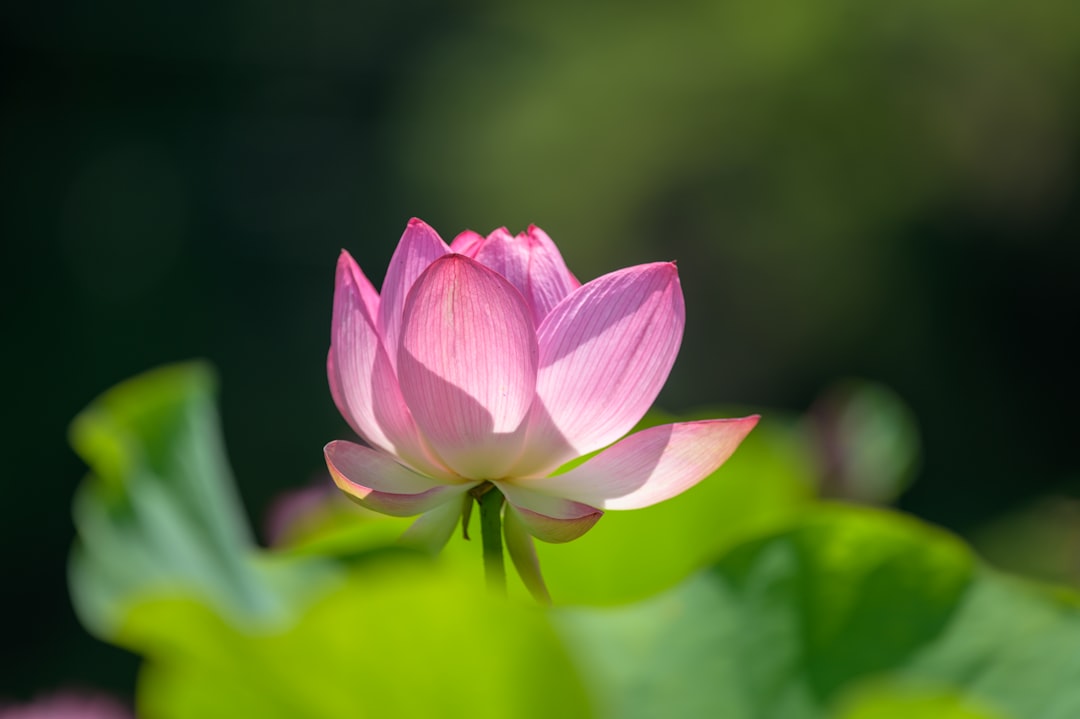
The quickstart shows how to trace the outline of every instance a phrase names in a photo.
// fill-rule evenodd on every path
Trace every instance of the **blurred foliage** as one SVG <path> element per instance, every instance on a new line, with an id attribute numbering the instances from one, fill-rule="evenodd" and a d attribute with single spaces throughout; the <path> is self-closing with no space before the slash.
<path id="1" fill-rule="evenodd" d="M 137 711 L 148 717 L 299 717 L 384 716 L 579 716 L 588 706 L 576 675 L 544 614 L 489 597 L 481 584 L 436 572 L 415 554 L 401 550 L 392 562 L 375 548 L 358 570 L 356 550 L 347 564 L 333 564 L 306 556 L 272 556 L 253 547 L 245 521 L 237 510 L 212 404 L 213 383 L 205 366 L 188 364 L 147 373 L 108 392 L 76 420 L 72 433 L 77 447 L 95 471 L 76 504 L 81 542 L 73 552 L 71 582 L 74 600 L 87 627 L 102 637 L 146 656 Z M 543 674 L 543 684 L 528 678 Z"/>
<path id="2" fill-rule="evenodd" d="M 1039 498 L 979 527 L 972 533 L 971 541 L 980 554 L 1000 568 L 1030 576 L 1044 581 L 1070 584 L 1080 587 L 1080 502 L 1074 497 L 1057 495 Z"/>
<path id="3" fill-rule="evenodd" d="M 1080 604 L 1076 595 L 1055 594 L 1019 584 L 979 566 L 958 539 L 899 515 L 828 505 L 805 515 L 794 527 L 736 548 L 710 569 L 666 593 L 636 605 L 606 610 L 563 610 L 560 614 L 568 641 L 580 651 L 590 679 L 617 717 L 679 716 L 770 717 L 789 719 L 832 716 L 1011 717 L 1030 719 L 1067 719 L 1080 714 Z"/>
<path id="4" fill-rule="evenodd" d="M 792 421 L 769 423 L 739 459 L 678 501 L 627 515 L 651 518 L 644 526 L 605 520 L 591 531 L 603 541 L 570 543 L 563 552 L 541 555 L 558 607 L 550 610 L 487 594 L 478 572 L 479 551 L 464 554 L 461 540 L 439 561 L 394 544 L 389 529 L 403 529 L 401 521 L 367 514 L 346 516 L 317 503 L 291 518 L 307 528 L 294 535 L 292 548 L 271 552 L 254 548 L 235 501 L 212 406 L 212 382 L 205 366 L 188 364 L 147 373 L 108 392 L 76 420 L 72 437 L 94 472 L 75 503 L 81 539 L 72 554 L 71 589 L 84 621 L 97 635 L 143 655 L 136 710 L 144 717 L 537 716 L 711 716 L 792 719 L 888 719 L 910 711 L 928 719 L 1070 719 L 1080 713 L 1080 595 L 1026 586 L 982 567 L 959 539 L 900 514 L 809 501 L 807 483 L 813 462 Z"/>
<path id="5" fill-rule="evenodd" d="M 962 719 L 1006 719 L 1006 715 L 991 710 L 965 693 L 946 690 L 934 685 L 895 686 L 887 683 L 883 686 L 870 682 L 868 686 L 859 688 L 843 703 L 834 716 L 838 719 Z"/>
<path id="6" fill-rule="evenodd" d="M 140 680 L 139 712 L 146 717 L 228 717 L 333 718 L 347 716 L 576 717 L 589 715 L 589 701 L 563 647 L 542 612 L 490 598 L 483 586 L 398 557 L 395 563 L 344 573 L 339 584 L 306 609 L 291 624 L 275 631 L 247 632 L 198 604 L 176 601 L 145 602 L 136 606 L 118 640 L 149 658 Z"/>
<path id="7" fill-rule="evenodd" d="M 144 597 L 177 594 L 202 600 L 236 623 L 265 621 L 282 615 L 281 594 L 273 589 L 273 568 L 261 563 L 237 497 L 221 441 L 214 401 L 215 385 L 211 371 L 203 365 L 180 365 L 151 373 L 112 389 L 76 418 L 72 426 L 72 445 L 95 471 L 76 497 L 74 511 L 80 539 L 71 559 L 71 581 L 78 589 L 73 596 L 83 624 L 99 635 L 114 637 L 131 604 Z"/>

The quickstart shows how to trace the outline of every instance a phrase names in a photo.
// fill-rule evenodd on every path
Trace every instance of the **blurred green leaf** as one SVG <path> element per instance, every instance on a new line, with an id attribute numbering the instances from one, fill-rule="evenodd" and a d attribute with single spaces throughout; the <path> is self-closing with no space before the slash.
<path id="1" fill-rule="evenodd" d="M 255 716 L 269 718 L 367 716 L 587 716 L 591 708 L 574 666 L 543 611 L 491 598 L 477 578 L 437 567 L 414 552 L 391 546 L 396 533 L 354 517 L 361 541 L 342 542 L 335 531 L 285 554 L 261 551 L 251 539 L 226 462 L 213 403 L 214 380 L 207 367 L 196 364 L 158 369 L 108 391 L 75 420 L 72 442 L 94 471 L 76 498 L 75 514 L 79 537 L 71 562 L 71 591 L 83 622 L 97 634 L 146 657 L 138 692 L 139 715 L 159 718 Z M 341 562 L 319 557 L 330 547 Z"/>
<path id="2" fill-rule="evenodd" d="M 130 614 L 124 630 L 125 643 L 141 648 L 149 657 L 140 681 L 139 714 L 166 719 L 189 717 L 260 717 L 264 719 L 363 717 L 580 717 L 592 715 L 589 700 L 563 645 L 543 611 L 490 596 L 482 585 L 450 573 L 433 571 L 430 565 L 395 560 L 368 564 L 344 577 L 339 586 L 304 611 L 295 624 L 278 631 L 253 632 L 240 630 L 199 604 L 168 600 L 141 604 Z"/>
<path id="3" fill-rule="evenodd" d="M 969 696 L 931 685 L 902 685 L 886 682 L 870 682 L 848 696 L 834 715 L 834 719 L 1005 719 L 1004 715 L 982 706 Z"/>
<path id="4" fill-rule="evenodd" d="M 235 490 L 224 452 L 213 400 L 215 383 L 211 369 L 201 364 L 171 366 L 144 374 L 109 390 L 76 418 L 71 429 L 72 445 L 93 471 L 75 497 L 74 515 L 79 537 L 71 558 L 70 577 L 73 600 L 84 625 L 102 637 L 113 637 L 129 605 L 143 597 L 163 594 L 182 595 L 200 599 L 237 621 L 262 621 L 280 617 L 286 605 L 286 593 L 268 590 L 271 585 L 285 586 L 280 566 L 260 560 Z M 290 568 L 309 582 L 315 565 Z"/>
<path id="5" fill-rule="evenodd" d="M 1080 703 L 1080 599 L 1069 591 L 1038 589 L 978 566 L 967 547 L 952 536 L 895 513 L 810 503 L 813 461 L 794 423 L 781 417 L 764 421 L 725 467 L 679 499 L 639 512 L 611 513 L 592 533 L 566 547 L 544 547 L 545 570 L 557 600 L 590 603 L 616 601 L 668 589 L 637 604 L 613 608 L 565 608 L 552 612 L 487 595 L 479 575 L 479 548 L 458 540 L 441 563 L 388 544 L 400 526 L 356 518 L 356 528 L 333 507 L 317 507 L 310 526 L 296 525 L 298 539 L 286 553 L 261 552 L 250 538 L 223 455 L 208 369 L 194 365 L 150 372 L 105 394 L 75 421 L 73 442 L 95 471 L 75 501 L 80 540 L 72 559 L 72 592 L 83 620 L 99 635 L 146 656 L 138 697 L 140 713 L 151 717 L 528 716 L 721 716 L 727 719 L 865 719 L 910 716 L 956 719 L 1076 719 Z"/>
<path id="6" fill-rule="evenodd" d="M 976 565 L 969 550 L 954 537 L 897 514 L 830 506 L 807 514 L 794 529 L 739 547 L 714 566 L 672 591 L 623 609 L 561 609 L 564 634 L 593 672 L 594 690 L 605 699 L 611 715 L 622 717 L 669 715 L 794 719 L 833 716 L 894 716 L 905 705 L 913 711 L 905 716 L 1009 716 L 1019 719 L 1064 719 L 1080 715 L 1080 618 L 1075 597 L 1062 598 L 1005 580 Z M 937 693 L 866 693 L 865 683 L 884 678 L 941 688 Z M 923 715 L 914 708 L 930 706 Z"/>
<path id="7" fill-rule="evenodd" d="M 1041 587 L 985 568 L 964 598 L 948 628 L 926 652 L 914 658 L 904 672 L 919 679 L 945 681 L 966 689 L 989 705 L 1016 719 L 1071 719 L 1080 715 L 1080 596 L 1065 588 Z"/>
<path id="8" fill-rule="evenodd" d="M 416 517 L 392 517 L 369 510 L 348 499 L 327 477 L 325 492 L 320 491 L 318 500 L 305 507 L 292 518 L 275 542 L 277 550 L 290 556 L 307 556 L 346 557 L 380 547 L 394 546 Z"/>
<path id="9" fill-rule="evenodd" d="M 979 554 L 997 567 L 1040 580 L 1080 586 L 1080 500 L 1064 495 L 1049 495 L 1019 507 L 979 527 L 968 536 Z"/>

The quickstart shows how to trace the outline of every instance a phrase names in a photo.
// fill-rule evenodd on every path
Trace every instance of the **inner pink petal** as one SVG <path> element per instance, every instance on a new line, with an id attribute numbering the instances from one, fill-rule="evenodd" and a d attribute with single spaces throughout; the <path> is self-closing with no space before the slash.
<path id="1" fill-rule="evenodd" d="M 526 416 L 535 395 L 537 348 L 532 319 L 520 295 L 501 275 L 462 255 L 453 254 L 437 260 L 418 278 L 406 302 L 398 362 L 399 379 L 405 400 L 430 446 L 448 466 L 466 478 L 487 479 L 502 477 L 520 454 Z"/>

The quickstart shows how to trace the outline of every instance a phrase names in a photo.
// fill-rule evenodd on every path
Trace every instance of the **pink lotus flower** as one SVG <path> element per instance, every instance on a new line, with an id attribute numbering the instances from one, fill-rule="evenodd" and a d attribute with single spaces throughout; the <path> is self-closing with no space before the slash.
<path id="1" fill-rule="evenodd" d="M 452 533 L 470 490 L 488 481 L 506 496 L 506 537 L 513 553 L 516 530 L 549 542 L 569 542 L 590 529 L 605 510 L 636 509 L 671 498 L 696 484 L 726 461 L 757 421 L 758 416 L 679 423 L 649 428 L 620 440 L 644 415 L 669 375 L 684 328 L 684 302 L 674 263 L 645 264 L 618 270 L 582 285 L 569 271 L 553 242 L 536 226 L 515 237 L 502 228 L 485 237 L 469 231 L 458 236 L 449 247 L 428 225 L 412 219 L 392 257 L 380 295 L 347 252 L 342 251 L 337 268 L 328 374 L 333 398 L 342 415 L 369 447 L 345 441 L 331 441 L 323 452 L 336 485 L 365 507 L 394 516 L 423 515 L 406 535 L 440 548 Z M 600 453 L 567 472 L 552 474 L 564 463 L 605 447 Z"/>

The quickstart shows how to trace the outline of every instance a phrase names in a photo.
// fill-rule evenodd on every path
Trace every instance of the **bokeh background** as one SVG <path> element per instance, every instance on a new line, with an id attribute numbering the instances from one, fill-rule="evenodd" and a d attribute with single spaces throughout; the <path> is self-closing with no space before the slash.
<path id="1" fill-rule="evenodd" d="M 130 695 L 136 659 L 86 636 L 71 613 L 65 583 L 72 492 L 86 470 L 65 443 L 67 422 L 100 391 L 149 367 L 193 357 L 206 357 L 220 370 L 225 434 L 247 510 L 257 527 L 277 494 L 319 479 L 323 443 L 349 434 L 330 402 L 324 374 L 335 258 L 347 247 L 377 283 L 409 216 L 421 216 L 448 239 L 464 229 L 544 227 L 583 280 L 635 262 L 677 259 L 688 303 L 687 339 L 660 404 L 675 411 L 724 402 L 803 413 L 832 382 L 851 376 L 879 381 L 902 397 L 917 418 L 923 449 L 916 480 L 897 502 L 901 508 L 967 536 L 992 560 L 1017 571 L 1066 580 L 1080 572 L 1077 343 L 1080 285 L 1080 7 L 1070 0 L 927 0 L 868 4 L 852 0 L 629 2 L 457 2 L 192 2 L 176 5 L 103 0 L 97 2 L 9 3 L 0 8 L 0 124 L 5 472 L 0 527 L 4 569 L 1 696 L 20 698 L 73 683 Z"/>

